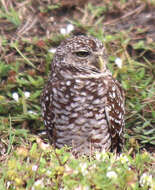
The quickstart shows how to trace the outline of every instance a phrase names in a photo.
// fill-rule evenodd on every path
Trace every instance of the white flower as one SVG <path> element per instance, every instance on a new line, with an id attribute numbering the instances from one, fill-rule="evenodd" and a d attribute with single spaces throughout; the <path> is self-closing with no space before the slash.
<path id="1" fill-rule="evenodd" d="M 78 186 L 73 190 L 89 190 L 90 189 L 89 186 L 84 186 L 80 185 Z"/>
<path id="2" fill-rule="evenodd" d="M 120 68 L 122 68 L 122 59 L 121 59 L 117 57 L 115 60 L 115 64 Z"/>
<path id="3" fill-rule="evenodd" d="M 29 110 L 28 113 L 36 115 L 37 113 L 35 111 L 31 110 Z"/>
<path id="4" fill-rule="evenodd" d="M 146 185 L 152 187 L 153 186 L 153 182 L 152 175 L 148 175 L 147 173 L 142 173 L 144 174 L 140 177 L 140 181 L 139 181 L 142 186 Z"/>
<path id="5" fill-rule="evenodd" d="M 66 30 L 68 34 L 74 30 L 74 26 L 72 24 L 68 24 Z"/>
<path id="6" fill-rule="evenodd" d="M 95 154 L 96 158 L 96 160 L 102 160 L 103 161 L 107 159 L 108 157 L 108 155 L 106 151 L 104 150 L 101 152 L 96 152 L 96 156 Z"/>
<path id="7" fill-rule="evenodd" d="M 100 152 L 96 152 L 96 156 L 95 154 L 96 160 L 100 160 L 102 155 L 101 154 Z"/>
<path id="8" fill-rule="evenodd" d="M 26 91 L 24 92 L 25 98 L 29 98 L 30 96 L 30 92 Z"/>
<path id="9" fill-rule="evenodd" d="M 49 170 L 47 170 L 46 174 L 49 176 L 53 173 Z"/>
<path id="10" fill-rule="evenodd" d="M 67 34 L 67 30 L 65 28 L 61 28 L 60 31 L 61 34 L 66 35 Z"/>
<path id="11" fill-rule="evenodd" d="M 19 101 L 19 96 L 17 92 L 14 92 L 12 95 L 13 99 L 17 102 Z"/>
<path id="12" fill-rule="evenodd" d="M 64 35 L 68 34 L 74 30 L 74 26 L 71 24 L 69 24 L 65 27 L 67 28 L 61 28 L 60 31 L 61 34 Z"/>
<path id="13" fill-rule="evenodd" d="M 6 185 L 7 187 L 8 190 L 9 188 L 12 183 L 13 182 L 8 181 Z"/>
<path id="14" fill-rule="evenodd" d="M 42 131 L 38 134 L 43 135 L 47 135 L 47 132 L 46 131 Z"/>
<path id="15" fill-rule="evenodd" d="M 33 165 L 32 167 L 32 171 L 37 171 L 38 166 L 37 165 Z"/>
<path id="16" fill-rule="evenodd" d="M 128 157 L 126 155 L 122 154 L 118 157 L 118 160 L 120 160 L 122 164 L 128 163 L 129 161 Z"/>
<path id="17" fill-rule="evenodd" d="M 85 175 L 89 174 L 88 173 L 87 167 L 87 163 L 80 163 L 81 172 Z"/>
<path id="18" fill-rule="evenodd" d="M 42 187 L 43 183 L 43 180 L 41 179 L 39 180 L 38 180 L 33 184 L 36 186 L 41 185 Z"/>
<path id="19" fill-rule="evenodd" d="M 72 173 L 73 169 L 71 168 L 67 165 L 66 164 L 65 171 L 68 173 Z"/>
<path id="20" fill-rule="evenodd" d="M 106 176 L 111 179 L 116 179 L 117 177 L 117 173 L 113 171 L 108 171 L 110 172 L 107 172 Z"/>
<path id="21" fill-rule="evenodd" d="M 56 52 L 56 48 L 52 48 L 48 50 L 49 52 L 54 54 Z"/>
<path id="22" fill-rule="evenodd" d="M 37 180 L 34 184 L 32 188 L 32 190 L 35 190 L 35 187 L 38 186 L 42 187 L 43 189 L 44 186 L 43 179 L 38 179 L 40 180 Z"/>

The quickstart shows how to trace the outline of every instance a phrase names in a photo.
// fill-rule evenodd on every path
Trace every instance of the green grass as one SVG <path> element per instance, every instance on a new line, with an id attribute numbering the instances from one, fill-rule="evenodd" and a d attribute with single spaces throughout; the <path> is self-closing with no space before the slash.
<path id="1" fill-rule="evenodd" d="M 0 35 L 0 189 L 18 190 L 27 189 L 78 189 L 82 190 L 93 189 L 98 190 L 102 189 L 137 190 L 154 190 L 155 184 L 154 161 L 155 131 L 155 64 L 152 53 L 155 48 L 155 43 L 151 40 L 146 41 L 142 40 L 134 41 L 129 37 L 132 31 L 128 30 L 118 31 L 114 33 L 104 32 L 102 24 L 105 17 L 103 15 L 115 9 L 114 3 L 106 4 L 102 7 L 95 6 L 88 4 L 83 11 L 84 19 L 78 20 L 75 19 L 71 21 L 77 27 L 89 34 L 95 36 L 105 44 L 108 55 L 108 66 L 114 77 L 120 81 L 125 91 L 126 97 L 126 126 L 125 134 L 126 142 L 123 153 L 118 157 L 113 153 L 98 153 L 93 157 L 89 158 L 83 157 L 76 159 L 65 148 L 60 150 L 55 150 L 47 143 L 48 139 L 42 132 L 44 128 L 43 122 L 41 117 L 40 102 L 40 95 L 49 73 L 53 54 L 48 52 L 49 49 L 56 46 L 66 37 L 58 33 L 52 33 L 50 38 L 46 35 L 42 37 L 37 35 L 30 37 L 12 39 L 6 34 L 10 34 L 21 25 L 22 18 L 20 6 L 10 6 L 7 10 L 4 1 L 0 3 L 0 24 L 5 23 L 9 24 Z M 42 13 L 48 14 L 52 11 L 59 10 L 60 5 L 48 5 L 41 4 L 39 8 Z M 120 58 L 123 62 L 122 68 L 117 67 L 115 63 L 116 58 Z M 137 34 L 143 34 L 143 30 L 137 28 Z M 20 5 L 21 1 L 19 0 L 15 2 Z M 30 7 L 31 4 L 24 4 Z M 127 2 L 123 1 L 124 5 Z"/>
<path id="2" fill-rule="evenodd" d="M 97 153 L 94 157 L 89 160 L 85 157 L 83 157 L 76 159 L 69 153 L 64 149 L 54 151 L 51 147 L 47 146 L 40 141 L 38 146 L 34 141 L 31 145 L 31 150 L 27 147 L 19 147 L 11 154 L 9 159 L 5 163 L 1 172 L 1 181 L 4 186 L 5 182 L 10 189 L 28 189 L 31 187 L 37 189 L 56 189 L 61 188 L 68 189 L 74 189 L 78 188 L 83 189 L 118 189 L 122 190 L 127 189 L 154 189 L 155 184 L 152 178 L 153 170 L 150 169 L 152 164 L 153 158 L 146 152 L 136 154 L 134 158 L 130 156 L 126 153 L 124 153 L 119 156 L 117 156 L 111 153 Z M 42 149 L 46 146 L 46 150 Z"/>

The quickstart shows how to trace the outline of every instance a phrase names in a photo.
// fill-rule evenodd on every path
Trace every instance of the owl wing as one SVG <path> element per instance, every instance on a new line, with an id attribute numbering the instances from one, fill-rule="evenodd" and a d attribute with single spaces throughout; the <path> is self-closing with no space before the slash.
<path id="1" fill-rule="evenodd" d="M 54 114 L 52 110 L 53 110 L 52 107 L 52 85 L 53 87 L 51 80 L 48 80 L 47 85 L 45 87 L 41 96 L 41 101 L 42 115 L 44 122 L 45 126 L 47 130 L 48 135 L 50 140 L 53 142 L 53 140 L 51 139 L 53 131 L 53 126 Z"/>
<path id="2" fill-rule="evenodd" d="M 109 84 L 109 87 L 107 93 L 107 103 L 105 107 L 106 118 L 108 122 L 109 130 L 110 131 L 112 148 L 113 149 L 117 148 L 117 151 L 119 151 L 118 149 L 122 146 L 123 142 L 123 137 L 124 121 L 124 116 L 125 112 L 124 107 L 124 102 L 125 98 L 124 97 L 124 93 L 122 88 L 119 83 L 114 79 L 112 79 Z"/>

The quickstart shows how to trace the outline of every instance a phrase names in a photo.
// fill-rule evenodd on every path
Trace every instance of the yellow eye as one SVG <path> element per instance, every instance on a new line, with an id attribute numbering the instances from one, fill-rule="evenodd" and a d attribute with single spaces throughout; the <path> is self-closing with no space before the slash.
<path id="1" fill-rule="evenodd" d="M 90 54 L 90 52 L 86 51 L 77 51 L 79 52 L 75 52 L 76 56 L 80 57 L 84 57 L 82 58 L 89 56 Z"/>

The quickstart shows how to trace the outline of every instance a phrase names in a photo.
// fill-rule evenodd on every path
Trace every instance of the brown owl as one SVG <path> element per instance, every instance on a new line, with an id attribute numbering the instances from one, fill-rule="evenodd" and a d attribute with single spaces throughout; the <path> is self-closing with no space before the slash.
<path id="1" fill-rule="evenodd" d="M 56 148 L 60 148 L 66 145 L 72 148 L 73 155 L 90 155 L 97 151 L 121 150 L 120 148 L 123 143 L 124 113 L 124 93 L 118 81 L 113 78 L 111 72 L 107 69 L 106 64 L 107 63 L 105 49 L 104 45 L 96 38 L 83 36 L 76 36 L 66 40 L 60 44 L 56 51 L 51 67 L 51 73 L 48 81 L 43 91 L 41 99 L 42 109 L 42 113 L 45 125 L 52 140 L 52 142 Z"/>

